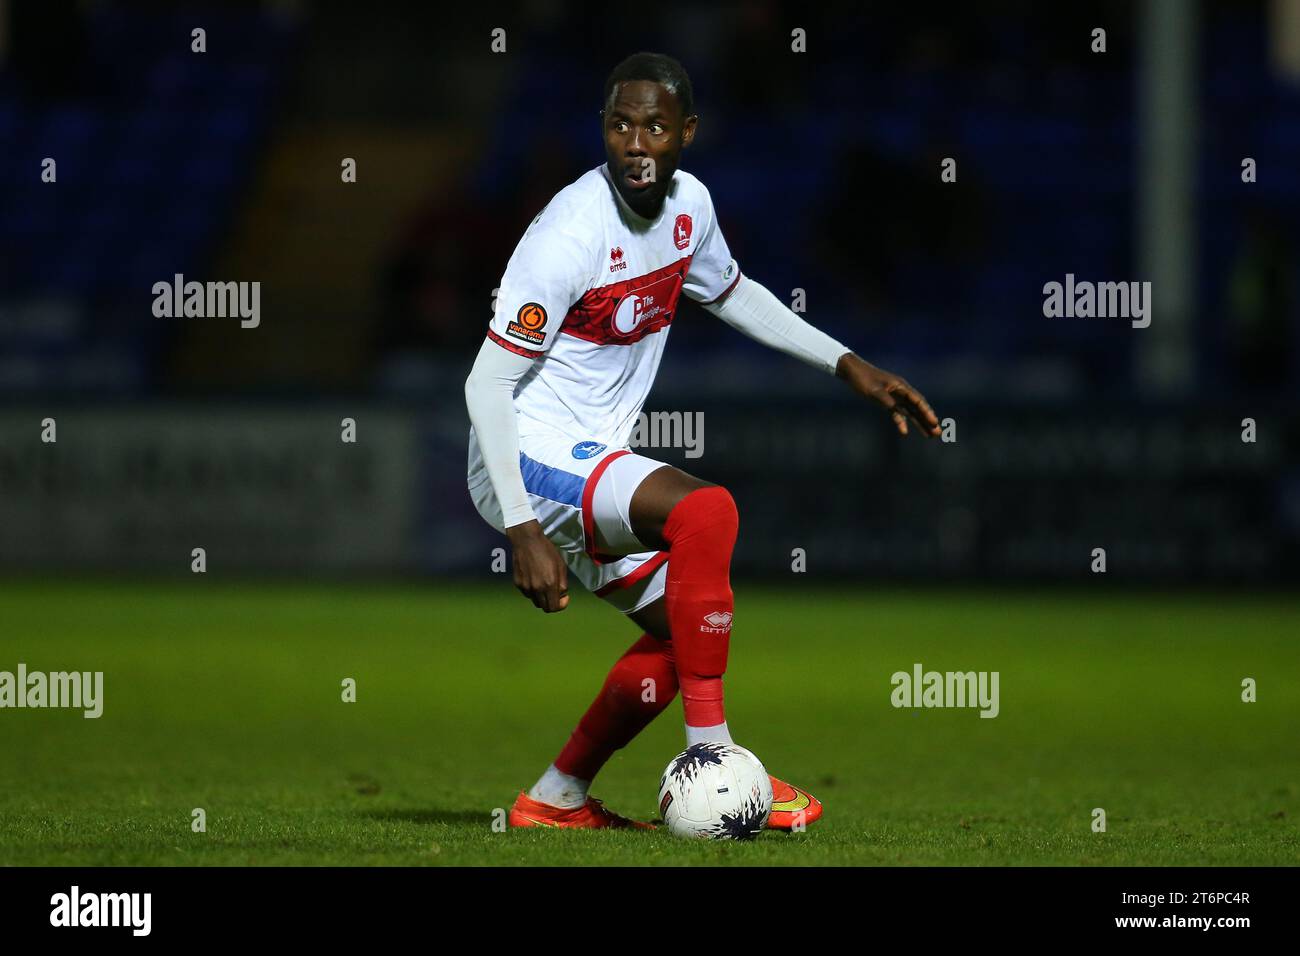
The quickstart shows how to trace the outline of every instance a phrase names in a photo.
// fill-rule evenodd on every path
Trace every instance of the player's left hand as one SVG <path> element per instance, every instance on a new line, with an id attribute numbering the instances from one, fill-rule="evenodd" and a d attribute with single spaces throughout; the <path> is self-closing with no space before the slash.
<path id="1" fill-rule="evenodd" d="M 936 437 L 940 434 L 939 421 L 923 395 L 899 376 L 874 366 L 852 353 L 847 353 L 838 361 L 836 376 L 845 380 L 860 394 L 874 401 L 889 411 L 900 434 L 906 436 L 909 432 L 909 419 L 925 437 Z"/>

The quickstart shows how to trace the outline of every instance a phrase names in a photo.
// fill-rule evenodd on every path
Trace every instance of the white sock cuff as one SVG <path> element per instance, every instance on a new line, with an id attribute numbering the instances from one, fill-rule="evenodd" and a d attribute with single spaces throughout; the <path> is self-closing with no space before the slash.
<path id="1" fill-rule="evenodd" d="M 553 806 L 566 809 L 582 806 L 586 802 L 590 781 L 560 772 L 553 763 L 528 793 L 532 799 Z"/>
<path id="2" fill-rule="evenodd" d="M 688 746 L 704 742 L 715 742 L 729 744 L 734 744 L 729 731 L 726 721 L 721 724 L 707 727 L 698 727 L 686 726 L 686 733 Z"/>

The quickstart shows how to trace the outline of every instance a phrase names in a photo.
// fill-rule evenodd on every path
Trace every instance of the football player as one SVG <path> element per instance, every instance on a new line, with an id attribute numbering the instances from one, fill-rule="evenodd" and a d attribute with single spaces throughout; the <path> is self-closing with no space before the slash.
<path id="1" fill-rule="evenodd" d="M 611 668 L 604 685 L 555 759 L 531 789 L 520 793 L 508 817 L 512 826 L 589 827 L 645 826 L 615 814 L 589 795 L 590 783 L 614 752 L 632 740 L 681 690 L 688 743 L 731 742 L 722 696 L 734 608 L 728 571 L 739 525 L 736 504 L 727 489 L 630 450 L 627 444 L 656 373 L 682 294 L 750 337 L 837 377 L 891 416 L 900 434 L 938 435 L 938 420 L 923 396 L 897 375 L 878 369 L 800 318 L 733 261 L 705 185 L 678 165 L 698 128 L 690 80 L 679 62 L 661 54 L 637 53 L 617 65 L 606 81 L 601 121 L 607 161 L 562 189 L 528 227 L 505 268 L 493 320 L 464 389 L 471 426 L 468 476 L 471 498 L 485 520 L 508 537 L 512 547 L 514 584 L 536 607 L 551 614 L 567 607 L 569 574 L 625 614 L 642 634 Z M 774 803 L 768 827 L 786 830 L 818 820 L 823 806 L 808 791 L 772 777 Z"/>

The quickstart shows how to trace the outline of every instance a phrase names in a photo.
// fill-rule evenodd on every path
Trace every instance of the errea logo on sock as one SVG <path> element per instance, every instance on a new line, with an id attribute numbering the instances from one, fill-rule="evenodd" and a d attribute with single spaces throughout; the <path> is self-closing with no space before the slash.
<path id="1" fill-rule="evenodd" d="M 702 618 L 706 625 L 701 627 L 701 631 L 705 633 L 728 633 L 731 628 L 733 613 L 728 611 L 715 611 Z"/>

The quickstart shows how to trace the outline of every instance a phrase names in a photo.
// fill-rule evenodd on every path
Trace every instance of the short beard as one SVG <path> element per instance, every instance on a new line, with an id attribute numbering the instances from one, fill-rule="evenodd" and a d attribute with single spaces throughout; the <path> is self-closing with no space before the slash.
<path id="1" fill-rule="evenodd" d="M 619 193 L 630 208 L 644 218 L 653 218 L 661 209 L 666 197 L 667 188 L 665 184 L 670 180 L 659 180 L 645 191 L 638 193 L 631 193 L 625 189 L 624 181 L 620 178 L 616 187 Z"/>

